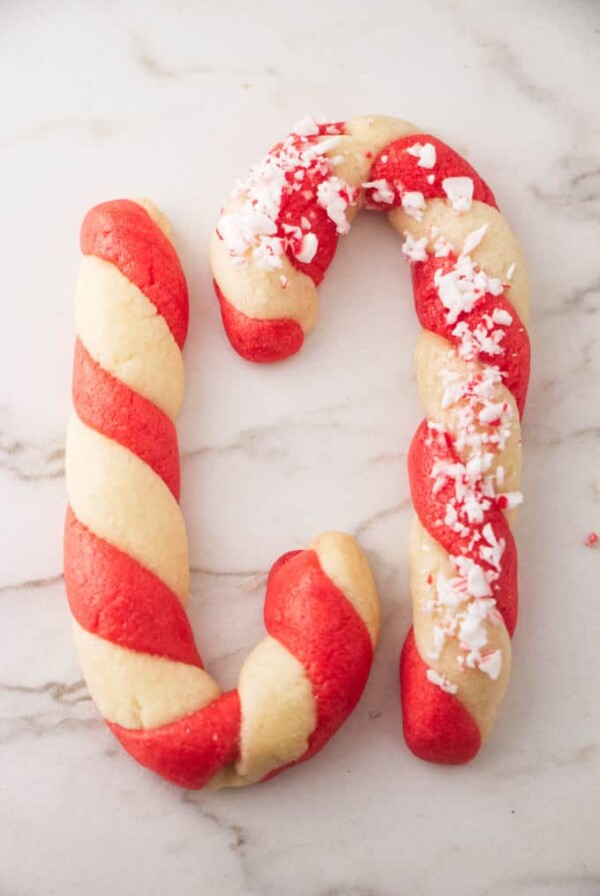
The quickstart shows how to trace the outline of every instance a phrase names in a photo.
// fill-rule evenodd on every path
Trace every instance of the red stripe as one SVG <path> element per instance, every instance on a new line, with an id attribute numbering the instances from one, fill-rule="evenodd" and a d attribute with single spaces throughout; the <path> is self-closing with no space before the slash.
<path id="1" fill-rule="evenodd" d="M 290 319 L 273 319 L 261 320 L 252 318 L 237 310 L 226 298 L 215 281 L 213 281 L 216 294 L 220 302 L 223 324 L 231 345 L 238 354 L 247 360 L 260 363 L 267 363 L 285 359 L 300 350 L 304 340 L 303 330 L 297 321 Z"/>
<path id="2" fill-rule="evenodd" d="M 478 752 L 481 745 L 481 738 L 476 722 L 456 697 L 443 691 L 426 678 L 428 668 L 420 656 L 416 646 L 412 627 L 405 641 L 400 660 L 401 695 L 404 737 L 409 748 L 419 759 L 442 764 L 460 764 L 470 761 Z"/>
<path id="3" fill-rule="evenodd" d="M 482 523 L 469 525 L 469 533 L 466 537 L 457 533 L 443 522 L 449 501 L 454 497 L 454 485 L 448 481 L 437 493 L 433 494 L 434 479 L 430 475 L 436 459 L 455 463 L 461 461 L 447 438 L 433 436 L 427 425 L 427 421 L 423 421 L 415 433 L 408 453 L 408 469 L 412 500 L 415 511 L 425 529 L 450 555 L 470 557 L 484 569 L 489 570 L 494 569 L 477 555 L 478 546 L 486 543 L 482 535 L 483 526 L 490 523 L 497 540 L 504 539 L 505 547 L 501 560 L 501 570 L 498 579 L 491 586 L 493 596 L 511 637 L 516 626 L 518 606 L 517 559 L 516 543 L 503 512 L 494 504 L 485 512 Z M 470 551 L 469 544 L 474 531 L 480 533 L 481 539 Z"/>
<path id="4" fill-rule="evenodd" d="M 304 667 L 313 689 L 317 710 L 317 725 L 309 740 L 308 750 L 298 761 L 304 761 L 319 751 L 342 724 L 358 702 L 367 681 L 373 657 L 372 645 L 366 626 L 343 594 L 323 572 L 315 551 L 307 550 L 286 555 L 275 564 L 269 576 L 264 611 L 265 624 L 268 632 L 294 655 Z"/>
<path id="5" fill-rule="evenodd" d="M 73 377 L 73 402 L 78 415 L 85 424 L 130 450 L 148 464 L 165 483 L 177 500 L 179 500 L 180 477 L 177 436 L 174 424 L 159 408 L 130 388 L 99 365 L 91 356 L 78 338 L 75 349 Z"/>
<path id="6" fill-rule="evenodd" d="M 426 134 L 415 134 L 394 141 L 382 149 L 373 163 L 369 176 L 369 181 L 385 179 L 394 190 L 395 195 L 394 204 L 374 203 L 378 208 L 389 211 L 400 204 L 402 192 L 421 192 L 426 200 L 434 198 L 447 198 L 442 186 L 444 178 L 467 177 L 472 178 L 474 187 L 473 199 L 480 201 L 497 208 L 497 204 L 492 190 L 469 163 L 453 149 L 432 135 Z M 436 164 L 431 169 L 420 166 L 418 158 L 410 154 L 407 149 L 417 144 L 432 143 L 436 151 Z M 427 179 L 432 173 L 436 178 L 431 185 Z"/>
<path id="7" fill-rule="evenodd" d="M 87 631 L 122 647 L 202 667 L 202 662 L 195 646 L 192 630 L 184 609 L 175 594 L 152 573 L 130 556 L 95 535 L 77 519 L 72 509 L 68 506 L 65 527 L 64 550 L 64 571 L 66 588 L 71 610 L 78 623 Z"/>
<path id="8" fill-rule="evenodd" d="M 171 782 L 184 788 L 197 789 L 202 788 L 216 772 L 236 761 L 238 756 L 241 715 L 237 690 L 222 695 L 204 708 L 167 725 L 147 730 L 134 730 L 123 728 L 115 724 L 107 723 L 112 732 L 129 754 L 141 764 Z"/>
<path id="9" fill-rule="evenodd" d="M 188 301 L 186 281 L 174 247 L 143 207 L 133 201 L 124 199 L 106 202 L 96 206 L 87 213 L 82 224 L 80 240 L 82 254 L 96 256 L 116 266 L 123 275 L 140 289 L 166 321 L 178 346 L 182 347 L 186 337 L 188 322 Z"/>
<path id="10" fill-rule="evenodd" d="M 337 226 L 329 217 L 326 211 L 317 204 L 317 186 L 326 179 L 321 175 L 310 177 L 307 173 L 304 180 L 302 190 L 283 195 L 280 214 L 278 218 L 279 228 L 279 235 L 284 236 L 283 224 L 302 228 L 302 219 L 306 218 L 310 223 L 310 231 L 318 240 L 317 250 L 310 263 L 302 263 L 296 258 L 291 250 L 286 251 L 287 256 L 294 268 L 310 277 L 316 286 L 320 284 L 335 254 L 338 243 Z M 292 177 L 291 172 L 287 177 Z"/>
<path id="11" fill-rule="evenodd" d="M 482 352 L 478 357 L 482 363 L 498 367 L 503 375 L 504 383 L 514 397 L 522 417 L 527 394 L 530 370 L 530 344 L 528 334 L 515 309 L 506 297 L 487 294 L 478 301 L 470 313 L 460 315 L 455 323 L 447 324 L 447 312 L 441 302 L 434 279 L 436 270 L 448 271 L 454 268 L 457 260 L 455 254 L 441 259 L 429 254 L 427 262 L 418 262 L 412 268 L 414 300 L 420 323 L 426 329 L 443 337 L 453 344 L 459 344 L 459 339 L 451 333 L 458 322 L 467 321 L 472 331 L 481 323 L 486 315 L 491 316 L 495 309 L 507 311 L 512 316 L 512 324 L 498 328 L 506 333 L 500 344 L 501 353 L 493 355 Z"/>

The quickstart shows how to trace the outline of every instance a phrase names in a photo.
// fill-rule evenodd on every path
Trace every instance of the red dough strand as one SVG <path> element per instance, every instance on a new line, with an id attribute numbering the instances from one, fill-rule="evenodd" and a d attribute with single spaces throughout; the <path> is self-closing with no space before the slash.
<path id="1" fill-rule="evenodd" d="M 182 347 L 187 333 L 188 315 L 187 286 L 180 262 L 170 241 L 151 218 L 143 207 L 133 201 L 124 199 L 107 202 L 96 206 L 85 217 L 82 225 L 80 240 L 81 250 L 84 255 L 92 255 L 111 263 L 150 300 L 167 323 L 178 346 Z"/>
<path id="2" fill-rule="evenodd" d="M 402 709 L 404 737 L 408 746 L 415 755 L 424 760 L 444 764 L 461 764 L 469 761 L 478 753 L 481 743 L 479 731 L 476 723 L 458 699 L 430 682 L 426 676 L 427 666 L 417 651 L 412 627 L 403 646 L 400 661 L 400 677 L 402 684 Z"/>
<path id="3" fill-rule="evenodd" d="M 256 363 L 268 363 L 282 360 L 298 352 L 304 342 L 304 335 L 301 327 L 296 321 L 283 319 L 271 320 L 259 320 L 246 316 L 229 303 L 215 282 L 215 290 L 220 303 L 223 324 L 232 346 L 241 357 Z"/>
<path id="4" fill-rule="evenodd" d="M 204 708 L 170 724 L 147 730 L 133 730 L 109 723 L 109 728 L 128 753 L 142 765 L 174 784 L 191 789 L 200 789 L 218 772 L 234 762 L 238 755 L 241 718 L 238 691 L 231 691 L 224 694 Z"/>
<path id="5" fill-rule="evenodd" d="M 175 498 L 179 501 L 180 477 L 177 436 L 174 424 L 160 409 L 103 369 L 90 355 L 78 338 L 76 342 L 73 375 L 73 403 L 79 418 L 91 428 L 118 442 L 145 461 L 165 483 Z"/>
<path id="6" fill-rule="evenodd" d="M 186 613 L 176 595 L 163 583 L 134 559 L 96 536 L 79 521 L 72 510 L 68 508 L 65 526 L 64 557 L 64 572 L 66 589 L 72 614 L 82 628 L 122 647 L 202 667 Z"/>

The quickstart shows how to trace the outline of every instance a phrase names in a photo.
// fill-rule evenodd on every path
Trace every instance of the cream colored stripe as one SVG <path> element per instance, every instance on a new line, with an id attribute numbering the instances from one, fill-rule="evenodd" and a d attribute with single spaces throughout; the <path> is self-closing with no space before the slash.
<path id="1" fill-rule="evenodd" d="M 213 276 L 227 300 L 240 312 L 255 319 L 291 319 L 297 321 L 306 335 L 313 327 L 318 314 L 318 293 L 310 277 L 295 269 L 286 257 L 282 257 L 282 268 L 272 271 L 259 269 L 248 252 L 245 266 L 239 267 L 234 264 L 223 242 L 215 232 L 212 237 L 210 247 L 210 257 Z M 281 276 L 286 277 L 285 288 L 282 284 Z"/>
<path id="2" fill-rule="evenodd" d="M 308 547 L 316 551 L 322 570 L 338 589 L 342 592 L 364 623 L 369 633 L 373 646 L 377 644 L 380 622 L 380 611 L 377 591 L 369 565 L 364 554 L 354 539 L 342 532 L 325 532 L 312 541 Z"/>
<path id="3" fill-rule="evenodd" d="M 486 621 L 484 625 L 487 637 L 486 651 L 499 649 L 502 653 L 502 663 L 499 677 L 494 681 L 479 669 L 459 668 L 457 660 L 461 651 L 457 638 L 447 638 L 439 658 L 435 659 L 433 627 L 437 620 L 434 613 L 427 612 L 423 609 L 435 596 L 435 585 L 438 573 L 442 573 L 447 579 L 454 578 L 456 572 L 448 556 L 442 547 L 425 529 L 416 517 L 411 532 L 409 547 L 414 634 L 418 652 L 429 667 L 458 687 L 456 695 L 476 721 L 483 741 L 487 737 L 498 714 L 508 683 L 510 672 L 511 648 L 510 639 L 506 627 L 500 618 L 497 622 Z M 465 607 L 461 605 L 457 609 L 458 613 Z"/>
<path id="4" fill-rule="evenodd" d="M 211 782 L 211 787 L 242 786 L 257 782 L 272 770 L 297 759 L 307 750 L 309 738 L 316 726 L 317 710 L 311 684 L 301 663 L 282 645 L 270 636 L 266 636 L 249 655 L 242 666 L 238 686 L 242 716 L 240 740 L 240 756 L 236 765 L 225 770 Z"/>
<path id="5" fill-rule="evenodd" d="M 469 212 L 459 215 L 445 199 L 428 200 L 421 222 L 406 214 L 401 207 L 388 214 L 393 227 L 403 236 L 408 233 L 415 239 L 427 237 L 427 250 L 433 253 L 433 244 L 442 236 L 453 246 L 456 253 L 460 254 L 468 234 L 487 224 L 487 229 L 480 244 L 469 253 L 474 260 L 488 275 L 510 283 L 507 297 L 526 326 L 529 316 L 529 283 L 527 267 L 518 242 L 503 216 L 494 208 L 482 202 L 474 201 Z M 507 281 L 507 273 L 512 264 L 516 265 L 510 281 Z"/>
<path id="6" fill-rule="evenodd" d="M 76 326 L 79 337 L 93 358 L 105 369 L 161 409 L 172 419 L 176 417 L 182 401 L 184 384 L 183 363 L 181 353 L 164 319 L 150 300 L 113 265 L 94 256 L 87 256 L 82 260 L 76 291 Z"/>
<path id="7" fill-rule="evenodd" d="M 89 691 L 103 717 L 111 722 L 130 729 L 147 729 L 167 724 L 202 708 L 218 697 L 220 693 L 218 685 L 205 671 L 197 667 L 165 658 L 141 653 L 118 646 L 86 631 L 74 621 L 74 636 L 81 664 Z"/>
<path id="8" fill-rule="evenodd" d="M 66 471 L 69 500 L 77 518 L 94 533 L 133 558 L 160 578 L 182 600 L 187 597 L 189 588 L 188 552 L 185 524 L 179 507 L 168 488 L 157 474 L 132 452 L 85 425 L 77 416 L 73 415 L 68 426 L 66 452 Z"/>

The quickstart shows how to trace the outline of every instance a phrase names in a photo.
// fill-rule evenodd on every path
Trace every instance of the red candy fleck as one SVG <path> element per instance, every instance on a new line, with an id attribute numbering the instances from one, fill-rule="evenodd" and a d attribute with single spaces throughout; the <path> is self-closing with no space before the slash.
<path id="1" fill-rule="evenodd" d="M 593 531 L 588 534 L 584 544 L 588 547 L 595 547 L 600 540 L 600 536 L 594 531 Z"/>

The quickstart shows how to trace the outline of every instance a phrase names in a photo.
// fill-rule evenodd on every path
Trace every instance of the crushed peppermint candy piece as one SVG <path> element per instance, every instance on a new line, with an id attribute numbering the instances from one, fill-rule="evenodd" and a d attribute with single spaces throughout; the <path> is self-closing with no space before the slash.
<path id="1" fill-rule="evenodd" d="M 401 205 L 405 212 L 411 217 L 418 221 L 422 219 L 424 210 L 426 206 L 424 197 L 422 192 L 416 191 L 409 191 L 403 193 L 401 197 Z"/>
<path id="2" fill-rule="evenodd" d="M 334 149 L 340 144 L 341 140 L 340 136 L 335 135 L 313 143 L 304 151 L 304 158 L 307 160 L 311 160 L 317 156 L 321 156 Z"/>
<path id="3" fill-rule="evenodd" d="M 288 278 L 284 275 L 280 275 L 280 284 L 283 289 L 287 288 L 289 282 Z"/>
<path id="4" fill-rule="evenodd" d="M 346 216 L 346 209 L 354 202 L 355 191 L 347 183 L 337 176 L 333 176 L 321 182 L 317 189 L 318 204 L 325 210 L 329 218 L 336 224 L 337 231 L 340 235 L 347 233 L 351 227 Z"/>
<path id="5" fill-rule="evenodd" d="M 512 324 L 513 318 L 511 314 L 507 311 L 503 309 L 499 308 L 495 308 L 492 313 L 492 319 L 493 323 L 500 325 L 506 326 L 510 326 Z"/>
<path id="6" fill-rule="evenodd" d="M 466 580 L 466 587 L 469 595 L 476 599 L 489 597 L 492 593 L 490 585 L 490 576 L 486 574 L 486 570 L 470 558 L 461 556 L 454 559 L 459 570 Z"/>
<path id="7" fill-rule="evenodd" d="M 489 610 L 496 606 L 494 600 L 489 598 L 473 600 L 468 604 L 460 622 L 458 636 L 462 647 L 466 654 L 465 660 L 468 667 L 473 668 L 480 663 L 482 656 L 481 652 L 488 640 L 484 623 L 488 616 Z"/>
<path id="8" fill-rule="evenodd" d="M 588 547 L 594 547 L 600 542 L 600 537 L 595 531 L 591 531 L 588 535 L 585 541 L 585 545 Z"/>
<path id="9" fill-rule="evenodd" d="M 297 135 L 307 137 L 319 134 L 319 126 L 313 117 L 309 116 L 306 116 L 296 123 L 292 128 L 292 132 Z"/>
<path id="10" fill-rule="evenodd" d="M 500 561 L 505 548 L 505 543 L 503 538 L 497 539 L 490 523 L 487 523 L 483 528 L 482 533 L 483 537 L 487 543 L 486 545 L 481 545 L 479 549 L 480 558 L 491 565 L 500 573 L 501 568 Z"/>
<path id="11" fill-rule="evenodd" d="M 436 163 L 436 150 L 433 144 L 429 143 L 423 144 L 415 143 L 405 151 L 418 159 L 417 165 L 426 168 L 430 169 L 434 167 Z"/>
<path id="12" fill-rule="evenodd" d="M 483 654 L 483 655 L 478 664 L 479 669 L 487 675 L 493 681 L 497 680 L 500 674 L 502 666 L 502 651 L 499 649 Z"/>
<path id="13" fill-rule="evenodd" d="M 310 232 L 303 235 L 299 248 L 294 253 L 295 257 L 302 263 L 307 264 L 311 262 L 316 254 L 318 247 L 318 241 L 316 235 Z"/>
<path id="14" fill-rule="evenodd" d="M 453 177 L 442 180 L 442 187 L 453 207 L 458 213 L 463 213 L 469 211 L 471 207 L 474 190 L 474 184 L 472 178 L 466 177 Z"/>
<path id="15" fill-rule="evenodd" d="M 438 687 L 443 691 L 449 694 L 453 695 L 457 693 L 458 687 L 447 679 L 432 669 L 427 669 L 426 676 L 430 682 Z"/>
<path id="16" fill-rule="evenodd" d="M 514 509 L 523 503 L 523 494 L 519 491 L 512 492 L 509 492 L 497 495 L 497 504 L 500 509 L 509 511 Z"/>
<path id="17" fill-rule="evenodd" d="M 463 246 L 461 255 L 469 255 L 476 247 L 480 245 L 487 230 L 489 224 L 484 224 L 479 228 L 469 233 L 466 237 Z"/>
<path id="18" fill-rule="evenodd" d="M 516 267 L 516 262 L 513 262 L 509 267 L 505 275 L 507 280 L 510 281 L 512 278 L 514 274 Z"/>
<path id="19" fill-rule="evenodd" d="M 436 270 L 434 277 L 434 282 L 437 287 L 440 300 L 448 312 L 447 323 L 451 324 L 456 322 L 460 314 L 470 312 L 481 297 L 487 293 L 497 296 L 503 293 L 502 282 L 496 278 L 488 277 L 483 270 L 478 269 L 470 255 L 464 254 L 458 257 L 455 266 L 445 273 L 440 269 Z"/>
<path id="20" fill-rule="evenodd" d="M 427 261 L 427 253 L 426 248 L 428 240 L 426 236 L 419 239 L 414 239 L 410 233 L 405 232 L 405 241 L 402 246 L 402 255 L 411 263 L 422 262 Z"/>
<path id="21" fill-rule="evenodd" d="M 371 190 L 371 197 L 373 201 L 388 204 L 393 204 L 395 195 L 393 189 L 386 179 L 378 179 L 373 181 L 363 183 L 361 188 Z"/>
<path id="22" fill-rule="evenodd" d="M 441 236 L 436 241 L 434 244 L 434 251 L 436 257 L 448 257 L 453 251 L 453 246 L 445 237 Z"/>
<path id="23" fill-rule="evenodd" d="M 433 625 L 433 650 L 430 651 L 429 658 L 434 660 L 439 658 L 441 654 L 446 638 L 446 633 L 442 627 L 438 625 Z"/>

